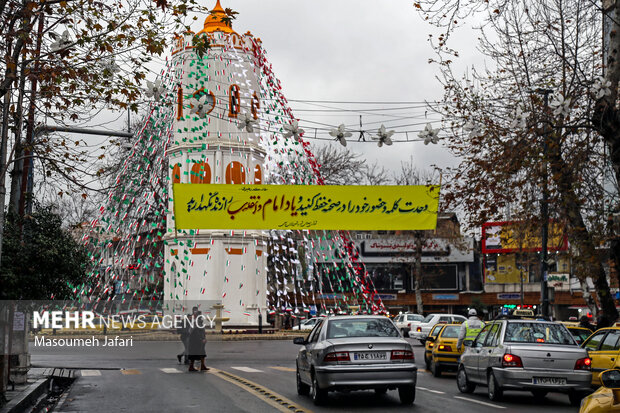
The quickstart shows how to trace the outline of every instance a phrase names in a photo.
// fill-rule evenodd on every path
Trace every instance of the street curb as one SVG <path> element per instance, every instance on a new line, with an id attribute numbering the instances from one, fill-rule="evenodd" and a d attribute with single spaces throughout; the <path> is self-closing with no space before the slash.
<path id="1" fill-rule="evenodd" d="M 50 378 L 44 378 L 38 380 L 29 386 L 16 397 L 9 401 L 10 402 L 1 409 L 0 408 L 0 413 L 17 413 L 25 411 L 29 407 L 43 394 L 48 391 Z"/>

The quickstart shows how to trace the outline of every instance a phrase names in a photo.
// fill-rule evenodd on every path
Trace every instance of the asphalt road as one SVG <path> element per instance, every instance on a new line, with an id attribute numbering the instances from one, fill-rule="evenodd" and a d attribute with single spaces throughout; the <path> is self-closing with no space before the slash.
<path id="1" fill-rule="evenodd" d="M 178 364 L 175 355 L 181 350 L 181 344 L 173 342 L 134 342 L 132 347 L 38 347 L 31 344 L 32 364 L 37 367 L 62 367 L 79 369 L 81 374 L 56 411 L 67 412 L 111 412 L 116 411 L 147 412 L 163 411 L 170 412 L 248 412 L 257 413 L 278 411 L 351 412 L 492 412 L 496 413 L 547 412 L 577 413 L 578 408 L 570 406 L 567 395 L 550 393 L 543 401 L 536 400 L 529 392 L 506 392 L 502 402 L 490 402 L 486 396 L 486 388 L 480 387 L 471 396 L 457 392 L 454 373 L 446 373 L 439 379 L 424 370 L 423 348 L 412 339 L 419 368 L 416 400 L 413 407 L 400 405 L 397 391 L 390 391 L 384 395 L 377 395 L 373 392 L 330 393 L 328 405 L 319 407 L 314 406 L 309 398 L 296 395 L 295 383 L 295 358 L 299 348 L 290 341 L 256 341 L 207 342 L 207 365 L 213 369 L 206 373 L 191 373 L 186 371 L 186 366 Z"/>

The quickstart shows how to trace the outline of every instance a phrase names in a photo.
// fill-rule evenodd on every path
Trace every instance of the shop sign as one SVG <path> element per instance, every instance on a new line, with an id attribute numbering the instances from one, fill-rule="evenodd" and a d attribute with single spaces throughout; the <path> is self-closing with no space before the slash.
<path id="1" fill-rule="evenodd" d="M 459 295 L 457 294 L 432 294 L 432 299 L 435 300 L 459 300 Z"/>
<path id="2" fill-rule="evenodd" d="M 498 300 L 519 300 L 521 297 L 520 293 L 498 293 L 497 296 Z"/>

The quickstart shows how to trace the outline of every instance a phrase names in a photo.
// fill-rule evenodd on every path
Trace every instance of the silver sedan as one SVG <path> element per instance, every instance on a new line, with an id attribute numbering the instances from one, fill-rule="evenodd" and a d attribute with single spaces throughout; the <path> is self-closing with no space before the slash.
<path id="1" fill-rule="evenodd" d="M 296 337 L 293 343 L 302 345 L 297 357 L 297 390 L 300 395 L 310 395 L 316 405 L 325 402 L 329 391 L 340 391 L 373 389 L 381 395 L 389 390 L 398 389 L 400 399 L 402 403 L 408 405 L 414 402 L 417 373 L 412 346 L 401 335 L 391 320 L 382 316 L 364 315 L 338 316 L 321 319 L 306 338 Z"/>
<path id="2" fill-rule="evenodd" d="M 580 400 L 590 390 L 591 374 L 591 360 L 585 350 L 579 347 L 566 327 L 558 323 L 522 319 L 496 320 L 487 324 L 461 356 L 457 374 L 457 386 L 462 393 L 472 393 L 478 384 L 487 385 L 488 397 L 495 401 L 501 399 L 504 390 L 530 390 L 535 397 L 542 398 L 549 392 L 560 392 L 567 393 L 572 404 L 579 405 Z"/>

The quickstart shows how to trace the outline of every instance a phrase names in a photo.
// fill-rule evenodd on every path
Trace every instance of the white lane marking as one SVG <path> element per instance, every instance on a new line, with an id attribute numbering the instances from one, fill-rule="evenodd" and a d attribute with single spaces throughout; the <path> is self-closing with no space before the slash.
<path id="1" fill-rule="evenodd" d="M 92 376 L 101 376 L 101 372 L 98 370 L 81 370 L 81 376 L 85 377 Z"/>
<path id="2" fill-rule="evenodd" d="M 160 368 L 161 371 L 165 373 L 182 373 L 181 371 L 175 368 Z"/>
<path id="3" fill-rule="evenodd" d="M 230 367 L 233 369 L 239 370 L 241 371 L 254 373 L 259 372 L 264 372 L 261 370 L 255 369 L 248 367 Z"/>
<path id="4" fill-rule="evenodd" d="M 432 389 L 425 388 L 423 387 L 417 386 L 417 390 L 418 389 L 430 392 L 437 394 L 445 394 L 445 392 L 440 391 Z"/>
<path id="5" fill-rule="evenodd" d="M 458 396 L 454 396 L 454 398 L 471 402 L 487 406 L 492 407 L 499 409 L 505 409 L 506 407 L 493 404 L 484 402 L 469 398 L 465 397 Z"/>

